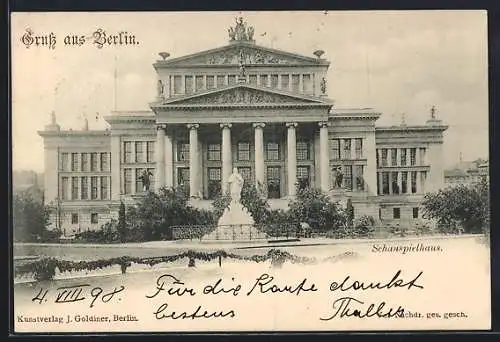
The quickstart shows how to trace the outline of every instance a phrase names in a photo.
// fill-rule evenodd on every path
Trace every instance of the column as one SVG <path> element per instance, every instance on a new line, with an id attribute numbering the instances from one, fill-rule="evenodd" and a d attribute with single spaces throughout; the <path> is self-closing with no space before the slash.
<path id="1" fill-rule="evenodd" d="M 101 195 L 101 178 L 100 176 L 96 176 L 96 180 L 97 194 L 96 199 L 101 200 L 102 200 Z"/>
<path id="2" fill-rule="evenodd" d="M 381 149 L 376 149 L 377 156 L 378 162 L 376 166 L 379 167 L 381 167 L 382 163 L 381 158 L 382 160 L 382 156 Z"/>
<path id="3" fill-rule="evenodd" d="M 189 137 L 190 151 L 189 166 L 190 188 L 190 197 L 199 197 L 199 184 L 198 180 L 199 170 L 198 145 L 198 132 L 199 124 L 188 124 L 187 126 L 189 130 Z"/>
<path id="4" fill-rule="evenodd" d="M 164 180 L 165 178 L 164 185 L 167 187 L 173 187 L 173 150 L 172 139 L 171 135 L 167 134 L 165 134 L 165 140 L 164 138 L 165 143 L 164 145 L 165 151 L 164 156 L 165 154 L 165 167 L 164 171 L 165 175 Z"/>
<path id="5" fill-rule="evenodd" d="M 406 151 L 406 165 L 408 166 L 412 165 L 410 164 L 411 160 L 410 154 L 411 149 L 407 148 Z"/>
<path id="6" fill-rule="evenodd" d="M 203 84 L 202 89 L 205 90 L 207 89 L 207 75 L 203 75 Z"/>
<path id="7" fill-rule="evenodd" d="M 264 186 L 265 182 L 264 175 L 264 148 L 263 129 L 266 125 L 263 123 L 254 123 L 253 125 L 255 137 L 254 148 L 255 146 L 255 179 L 257 188 L 259 189 L 259 186 Z"/>
<path id="8" fill-rule="evenodd" d="M 421 164 L 419 149 L 417 146 L 415 149 L 416 153 L 415 151 L 415 162 L 416 166 L 420 166 Z"/>
<path id="9" fill-rule="evenodd" d="M 397 172 L 397 182 L 399 191 L 399 195 L 400 194 L 404 193 L 402 191 L 402 184 L 403 172 Z"/>
<path id="10" fill-rule="evenodd" d="M 225 194 L 228 190 L 228 180 L 232 172 L 232 162 L 231 139 L 231 130 L 232 124 L 228 123 L 220 124 L 222 131 L 222 189 L 222 193 Z"/>
<path id="11" fill-rule="evenodd" d="M 156 164 L 155 180 L 155 184 L 156 190 L 158 190 L 165 185 L 165 135 L 166 125 L 157 125 L 157 134 L 155 154 Z"/>
<path id="12" fill-rule="evenodd" d="M 400 164 L 401 149 L 399 148 L 397 148 L 396 151 L 396 166 L 399 166 Z"/>
<path id="13" fill-rule="evenodd" d="M 392 148 L 387 148 L 387 164 L 388 166 L 392 166 Z"/>
<path id="14" fill-rule="evenodd" d="M 186 75 L 182 74 L 181 77 L 181 94 L 186 94 L 185 81 L 185 79 Z"/>
<path id="15" fill-rule="evenodd" d="M 329 173 L 329 164 L 328 141 L 328 129 L 327 122 L 319 122 L 320 132 L 320 172 L 321 190 L 325 191 L 325 192 L 329 191 L 330 186 Z"/>
<path id="16" fill-rule="evenodd" d="M 411 194 L 411 172 L 406 171 L 408 172 L 406 172 L 407 177 L 406 188 L 406 194 Z"/>
<path id="17" fill-rule="evenodd" d="M 293 91 L 293 84 L 292 82 L 293 74 L 289 74 L 288 77 L 288 85 L 287 90 L 291 92 Z"/>
<path id="18" fill-rule="evenodd" d="M 111 191 L 111 200 L 120 200 L 121 177 L 120 168 L 121 159 L 120 136 L 111 134 L 111 152 L 110 157 L 111 177 L 110 181 Z"/>
<path id="19" fill-rule="evenodd" d="M 299 76 L 299 93 L 304 93 L 303 79 L 303 75 L 302 72 Z"/>
<path id="20" fill-rule="evenodd" d="M 297 123 L 286 123 L 287 131 L 287 151 L 288 171 L 287 169 L 288 177 L 288 196 L 295 196 L 296 192 L 297 172 L 296 147 L 296 131 Z"/>
<path id="21" fill-rule="evenodd" d="M 281 89 L 282 87 L 282 75 L 280 74 L 278 74 L 278 85 L 277 89 Z"/>
<path id="22" fill-rule="evenodd" d="M 416 171 L 416 194 L 420 194 L 421 192 L 420 176 L 420 172 L 418 171 Z"/>

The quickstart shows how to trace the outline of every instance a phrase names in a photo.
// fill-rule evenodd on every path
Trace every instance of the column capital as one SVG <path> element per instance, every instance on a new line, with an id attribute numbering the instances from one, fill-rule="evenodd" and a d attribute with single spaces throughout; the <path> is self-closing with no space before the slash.
<path id="1" fill-rule="evenodd" d="M 156 127 L 157 130 L 165 130 L 167 129 L 167 125 L 165 124 L 157 124 Z"/>
<path id="2" fill-rule="evenodd" d="M 298 125 L 298 123 L 294 122 L 287 122 L 286 125 L 287 128 L 296 128 Z"/>
<path id="3" fill-rule="evenodd" d="M 260 122 L 258 123 L 253 123 L 252 126 L 254 128 L 263 128 L 265 127 L 265 123 Z"/>
<path id="4" fill-rule="evenodd" d="M 199 128 L 199 124 L 188 124 L 186 125 L 189 130 L 197 130 Z"/>
<path id="5" fill-rule="evenodd" d="M 230 123 L 221 123 L 220 126 L 220 128 L 224 129 L 225 128 L 231 128 L 232 126 L 232 124 Z"/>
<path id="6" fill-rule="evenodd" d="M 328 127 L 328 122 L 319 122 L 318 125 L 320 128 Z"/>

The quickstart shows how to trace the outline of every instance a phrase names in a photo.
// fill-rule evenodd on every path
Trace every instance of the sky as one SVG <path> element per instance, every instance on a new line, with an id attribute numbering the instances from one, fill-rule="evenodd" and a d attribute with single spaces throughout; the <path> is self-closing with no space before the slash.
<path id="1" fill-rule="evenodd" d="M 89 129 L 106 129 L 107 123 L 102 119 L 113 110 L 148 110 L 156 94 L 156 75 L 152 65 L 159 57 L 158 52 L 168 52 L 172 58 L 228 44 L 227 28 L 234 25 L 235 16 L 242 16 L 255 30 L 256 44 L 313 57 L 313 51 L 319 49 L 326 51 L 323 57 L 331 62 L 327 78 L 328 94 L 338 108 L 370 107 L 383 114 L 376 125 L 399 125 L 404 115 L 407 125 L 422 124 L 430 117 L 430 107 L 436 106 L 438 119 L 450 127 L 444 134 L 444 165 L 450 167 L 462 160 L 488 159 L 488 64 L 486 11 L 324 11 L 284 12 L 228 12 L 44 13 L 14 13 L 11 18 L 12 96 L 12 125 L 13 169 L 44 172 L 43 141 L 37 132 L 50 122 L 50 114 L 53 110 L 62 129 L 82 130 L 85 116 L 89 121 Z M 92 33 L 101 28 L 109 35 L 124 31 L 135 37 L 138 44 L 97 48 L 92 42 Z M 28 49 L 21 40 L 28 28 L 35 35 L 55 34 L 56 47 L 30 45 Z M 86 36 L 86 43 L 80 46 L 64 46 L 64 38 L 68 35 Z"/>

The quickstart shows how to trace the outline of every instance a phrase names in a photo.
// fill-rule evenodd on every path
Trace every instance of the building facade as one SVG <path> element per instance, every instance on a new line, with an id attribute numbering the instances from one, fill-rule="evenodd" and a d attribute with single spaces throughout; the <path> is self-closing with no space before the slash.
<path id="1" fill-rule="evenodd" d="M 444 175 L 445 185 L 448 186 L 467 185 L 474 184 L 484 179 L 489 180 L 489 162 L 481 159 L 470 162 L 462 161 L 453 167 L 444 171 Z"/>
<path id="2" fill-rule="evenodd" d="M 152 64 L 157 74 L 157 92 L 150 105 L 150 111 L 114 112 L 105 118 L 111 127 L 106 131 L 61 130 L 53 113 L 52 122 L 40 134 L 45 142 L 45 200 L 53 208 L 52 225 L 69 233 L 98 228 L 112 217 L 116 217 L 120 201 L 128 201 L 144 191 L 141 177 L 145 171 L 151 175 L 151 188 L 183 186 L 189 192 L 193 205 L 209 208 L 212 199 L 226 189 L 228 177 L 236 166 L 247 182 L 257 185 L 273 208 L 286 208 L 289 198 L 295 197 L 297 185 L 321 188 L 336 200 L 351 199 L 357 216 L 366 214 L 381 220 L 411 221 L 420 218 L 419 206 L 423 193 L 443 187 L 442 149 L 444 125 L 432 114 L 430 120 L 419 126 L 377 127 L 376 122 L 381 114 L 371 109 L 340 109 L 328 98 L 326 79 L 330 64 L 319 49 L 310 57 L 260 46 L 253 40 L 253 29 L 241 20 L 229 31 L 229 45 L 177 58 L 170 58 L 170 53 L 159 53 L 161 59 Z"/>

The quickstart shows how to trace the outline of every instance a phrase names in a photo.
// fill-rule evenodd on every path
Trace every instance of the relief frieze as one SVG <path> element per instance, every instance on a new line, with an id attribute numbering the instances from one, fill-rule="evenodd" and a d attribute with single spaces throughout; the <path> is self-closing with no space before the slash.
<path id="1" fill-rule="evenodd" d="M 233 89 L 235 90 L 220 93 L 205 95 L 190 99 L 180 102 L 183 104 L 251 104 L 274 103 L 299 103 L 310 102 L 306 100 L 297 99 L 293 97 L 276 94 L 270 94 L 265 92 L 248 89 Z"/>

